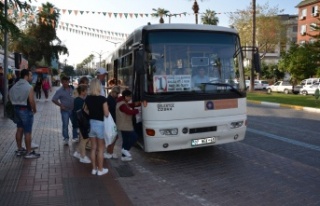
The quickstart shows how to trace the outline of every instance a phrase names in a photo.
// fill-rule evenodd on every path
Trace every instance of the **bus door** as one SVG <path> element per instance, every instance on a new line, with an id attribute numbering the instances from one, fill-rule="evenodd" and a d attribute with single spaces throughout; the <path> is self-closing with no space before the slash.
<path id="1" fill-rule="evenodd" d="M 132 89 L 133 87 L 132 96 L 132 101 L 135 102 L 140 102 L 142 101 L 142 97 L 143 87 L 144 86 L 143 82 L 144 75 L 143 52 L 140 50 L 136 49 L 135 51 L 134 49 L 134 54 L 133 71 L 134 69 L 133 76 L 133 82 Z M 136 116 L 133 117 L 133 123 L 135 131 L 138 135 L 138 142 L 142 147 L 143 145 L 143 140 L 142 119 L 142 115 L 140 112 L 139 118 Z M 141 108 L 136 108 L 141 110 L 139 111 L 142 111 L 142 106 L 139 107 Z"/>

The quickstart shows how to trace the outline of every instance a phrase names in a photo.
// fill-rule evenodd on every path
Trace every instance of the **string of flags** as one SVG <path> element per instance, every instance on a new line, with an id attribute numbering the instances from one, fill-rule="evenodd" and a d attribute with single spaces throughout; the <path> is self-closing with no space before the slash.
<path id="1" fill-rule="evenodd" d="M 126 39 L 128 35 L 129 34 L 117 32 L 104 30 L 92 28 L 84 26 L 77 25 L 64 22 L 59 22 L 58 27 L 59 29 L 77 34 L 104 39 L 109 40 L 118 41 L 122 41 Z"/>

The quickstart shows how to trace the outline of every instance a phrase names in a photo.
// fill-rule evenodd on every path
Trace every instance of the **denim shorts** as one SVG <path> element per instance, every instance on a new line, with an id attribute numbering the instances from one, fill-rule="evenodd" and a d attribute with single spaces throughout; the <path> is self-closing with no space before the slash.
<path id="1" fill-rule="evenodd" d="M 25 134 L 26 133 L 32 133 L 32 129 L 34 116 L 32 111 L 28 109 L 25 109 L 15 108 L 16 115 L 18 116 L 17 121 L 18 119 L 17 124 L 16 122 L 18 128 L 23 128 Z"/>
<path id="2" fill-rule="evenodd" d="M 90 119 L 90 131 L 88 135 L 91 139 L 91 137 L 95 137 L 100 139 L 104 139 L 104 123 L 103 121 L 95 120 Z"/>

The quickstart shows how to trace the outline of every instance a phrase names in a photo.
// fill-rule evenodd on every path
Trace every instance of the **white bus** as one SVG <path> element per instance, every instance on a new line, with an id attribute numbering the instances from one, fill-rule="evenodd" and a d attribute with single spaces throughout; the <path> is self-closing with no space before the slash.
<path id="1" fill-rule="evenodd" d="M 133 93 L 133 101 L 142 101 L 141 112 L 141 118 L 134 119 L 135 128 L 139 136 L 138 144 L 147 152 L 166 151 L 211 146 L 239 141 L 245 138 L 247 117 L 246 110 L 246 92 L 242 52 L 238 34 L 234 29 L 223 27 L 208 25 L 180 24 L 159 24 L 142 26 L 129 35 L 126 41 L 113 52 L 107 61 L 108 79 L 113 78 L 124 87 L 129 88 Z"/>

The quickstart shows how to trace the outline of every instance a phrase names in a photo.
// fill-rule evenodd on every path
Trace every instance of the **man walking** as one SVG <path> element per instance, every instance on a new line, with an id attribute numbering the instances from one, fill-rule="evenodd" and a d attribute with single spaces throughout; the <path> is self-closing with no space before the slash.
<path id="1" fill-rule="evenodd" d="M 19 81 L 14 84 L 9 91 L 9 97 L 13 105 L 14 105 L 15 113 L 17 116 L 17 122 L 16 141 L 18 149 L 16 152 L 17 156 L 20 156 L 26 154 L 24 157 L 27 158 L 37 158 L 41 155 L 35 152 L 31 150 L 31 138 L 34 115 L 36 112 L 36 106 L 34 98 L 34 94 L 33 89 L 30 83 L 31 83 L 32 79 L 32 72 L 26 69 L 23 69 L 20 74 L 21 79 L 20 77 Z M 22 148 L 22 141 L 23 133 L 25 137 L 25 141 L 26 149 Z"/>
<path id="2" fill-rule="evenodd" d="M 68 131 L 69 121 L 72 117 L 72 111 L 74 106 L 73 89 L 74 88 L 69 85 L 69 77 L 65 76 L 61 78 L 62 87 L 58 89 L 52 98 L 52 102 L 58 106 L 60 107 L 61 116 L 62 120 L 62 133 L 64 140 L 64 144 L 67 145 L 69 144 L 69 135 Z M 73 127 L 73 141 L 76 142 L 78 141 L 78 135 L 77 128 Z"/>

